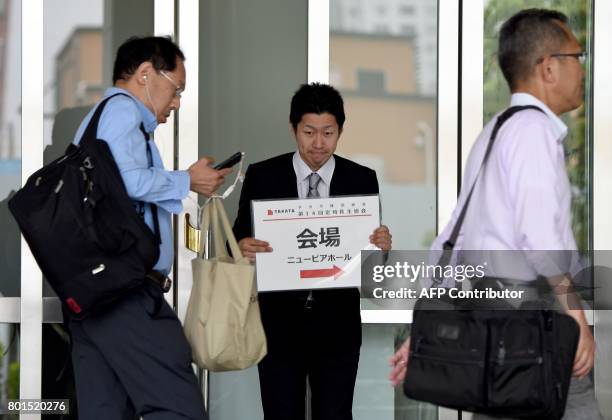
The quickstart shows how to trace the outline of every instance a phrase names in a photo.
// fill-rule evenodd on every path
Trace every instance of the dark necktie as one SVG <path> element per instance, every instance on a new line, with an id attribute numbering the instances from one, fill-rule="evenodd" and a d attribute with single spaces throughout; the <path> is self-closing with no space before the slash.
<path id="1" fill-rule="evenodd" d="M 314 172 L 308 176 L 309 187 L 307 195 L 307 198 L 319 198 L 320 196 L 317 188 L 321 180 L 321 176 Z M 306 301 L 306 308 L 311 308 L 314 301 L 313 296 L 312 290 L 310 290 Z"/>
<path id="2" fill-rule="evenodd" d="M 319 184 L 321 181 L 321 177 L 315 171 L 308 176 L 309 188 L 307 196 L 307 198 L 318 198 L 321 196 L 320 195 L 317 188 Z"/>

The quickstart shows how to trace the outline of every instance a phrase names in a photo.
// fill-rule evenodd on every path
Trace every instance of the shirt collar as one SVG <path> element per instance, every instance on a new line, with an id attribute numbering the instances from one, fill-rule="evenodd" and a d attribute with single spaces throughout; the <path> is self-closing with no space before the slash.
<path id="1" fill-rule="evenodd" d="M 104 98 L 119 93 L 127 94 L 129 96 L 134 99 L 139 111 L 140 111 L 144 128 L 147 133 L 152 133 L 156 128 L 158 124 L 156 116 L 145 106 L 143 102 L 128 91 L 124 89 L 116 87 L 111 87 L 106 90 L 104 94 Z"/>
<path id="2" fill-rule="evenodd" d="M 296 151 L 293 156 L 293 162 L 298 182 L 302 182 L 313 172 L 303 160 L 300 155 L 298 151 Z M 335 159 L 333 155 L 328 160 L 319 170 L 315 171 L 321 178 L 324 183 L 328 186 L 331 184 L 331 180 L 335 167 Z"/>
<path id="3" fill-rule="evenodd" d="M 554 130 L 558 141 L 562 142 L 568 134 L 568 128 L 562 120 L 557 115 L 552 112 L 548 106 L 531 94 L 521 92 L 512 94 L 510 106 L 534 105 L 542 109 L 553 122 Z"/>

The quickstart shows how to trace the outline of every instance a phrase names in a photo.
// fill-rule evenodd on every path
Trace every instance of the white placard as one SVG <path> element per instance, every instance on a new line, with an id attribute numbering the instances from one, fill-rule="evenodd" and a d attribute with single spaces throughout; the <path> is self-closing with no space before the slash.
<path id="1" fill-rule="evenodd" d="M 368 238 L 380 224 L 379 203 L 379 195 L 347 196 L 331 198 L 276 200 L 252 200 L 252 216 L 255 238 L 269 242 L 274 251 L 267 253 L 258 253 L 256 257 L 257 279 L 258 291 L 267 291 L 332 288 L 351 287 L 360 287 L 360 250 L 365 249 L 378 249 L 370 243 Z"/>

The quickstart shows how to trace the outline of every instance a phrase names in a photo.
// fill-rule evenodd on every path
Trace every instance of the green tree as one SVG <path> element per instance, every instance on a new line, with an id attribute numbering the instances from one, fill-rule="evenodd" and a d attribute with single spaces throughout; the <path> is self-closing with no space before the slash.
<path id="1" fill-rule="evenodd" d="M 19 399 L 19 380 L 20 366 L 19 362 L 12 362 L 9 366 L 8 372 L 7 385 L 7 389 L 8 399 Z"/>
<path id="2" fill-rule="evenodd" d="M 2 369 L 4 361 L 4 357 L 5 349 L 4 345 L 1 341 L 0 344 L 0 401 L 4 400 L 3 399 L 4 394 L 3 383 Z"/>

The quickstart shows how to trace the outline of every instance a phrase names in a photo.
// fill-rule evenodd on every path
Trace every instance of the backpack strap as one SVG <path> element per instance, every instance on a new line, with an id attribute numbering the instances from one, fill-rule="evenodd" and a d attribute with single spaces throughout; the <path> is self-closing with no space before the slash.
<path id="1" fill-rule="evenodd" d="M 490 137 L 485 154 L 476 175 L 465 202 L 460 212 L 454 227 L 450 236 L 443 244 L 443 252 L 438 262 L 438 266 L 445 266 L 450 262 L 451 256 L 465 218 L 477 182 L 490 155 L 497 135 L 503 124 L 515 114 L 521 111 L 530 109 L 537 110 L 544 113 L 542 109 L 533 105 L 526 105 L 522 106 L 513 106 L 507 109 L 498 116 Z M 441 283 L 442 279 L 434 278 L 434 282 Z"/>
<path id="2" fill-rule="evenodd" d="M 100 118 L 103 111 L 109 100 L 115 97 L 120 95 L 125 96 L 131 99 L 131 97 L 124 93 L 116 93 L 106 98 L 98 104 L 95 111 L 81 137 L 79 144 L 85 145 L 94 142 L 97 138 L 97 131 Z"/>
<path id="3" fill-rule="evenodd" d="M 134 99 L 132 97 L 124 93 L 116 93 L 106 98 L 99 103 L 86 128 L 82 136 L 79 144 L 85 146 L 97 140 L 97 132 L 99 121 L 103 111 L 109 100 L 117 96 L 125 96 L 131 99 Z M 149 203 L 152 215 L 154 227 L 154 234 L 156 243 L 161 244 L 161 240 L 157 207 L 154 203 Z M 139 128 L 145 139 L 149 169 L 153 166 L 151 149 L 149 144 L 150 136 L 145 130 L 142 122 L 141 121 Z M 140 200 L 139 204 L 144 210 L 145 203 Z"/>

